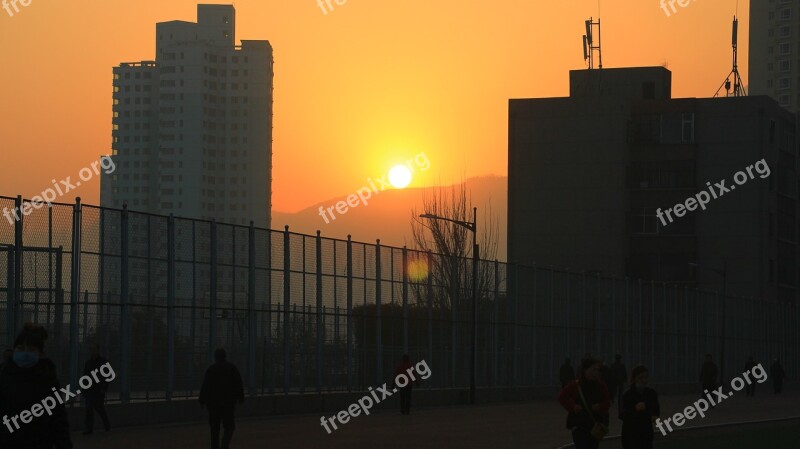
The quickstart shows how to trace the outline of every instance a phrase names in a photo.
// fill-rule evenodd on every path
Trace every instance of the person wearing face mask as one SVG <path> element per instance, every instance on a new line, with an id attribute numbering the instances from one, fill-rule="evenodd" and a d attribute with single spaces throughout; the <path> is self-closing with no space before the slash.
<path id="1" fill-rule="evenodd" d="M 44 344 L 47 338 L 47 331 L 40 326 L 27 323 L 14 342 L 14 350 L 11 361 L 3 366 L 0 376 L 0 418 L 8 416 L 11 420 L 0 428 L 0 446 L 4 449 L 73 449 L 66 412 L 64 405 L 58 404 L 51 410 L 52 414 L 45 413 L 31 417 L 31 412 L 38 403 L 41 408 L 42 401 L 54 395 L 53 389 L 60 390 L 60 385 L 57 376 L 55 364 L 48 358 L 44 357 Z"/>
<path id="2" fill-rule="evenodd" d="M 632 371 L 631 376 L 632 386 L 624 393 L 622 401 L 622 416 L 623 422 L 621 434 L 623 449 L 652 449 L 654 437 L 653 423 L 660 415 L 660 406 L 657 393 L 647 386 L 649 379 L 649 374 L 645 366 L 637 366 Z"/>

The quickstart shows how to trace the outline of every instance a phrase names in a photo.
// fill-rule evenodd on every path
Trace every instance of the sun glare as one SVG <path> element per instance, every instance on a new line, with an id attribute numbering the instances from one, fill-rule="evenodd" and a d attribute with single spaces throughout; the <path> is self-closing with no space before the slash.
<path id="1" fill-rule="evenodd" d="M 390 170 L 389 175 L 389 180 L 392 185 L 396 188 L 400 189 L 404 188 L 410 184 L 412 176 L 410 170 L 406 166 L 402 165 L 397 165 Z"/>

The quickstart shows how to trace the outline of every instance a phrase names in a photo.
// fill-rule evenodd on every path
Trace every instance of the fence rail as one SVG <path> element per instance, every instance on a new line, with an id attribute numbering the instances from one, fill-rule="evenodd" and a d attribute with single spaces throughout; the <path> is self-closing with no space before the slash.
<path id="1" fill-rule="evenodd" d="M 0 219 L 0 341 L 10 345 L 24 321 L 44 324 L 50 333 L 46 351 L 57 364 L 63 382 L 76 383 L 89 342 L 98 342 L 119 375 L 110 392 L 122 401 L 155 400 L 194 396 L 215 348 L 223 346 L 242 372 L 249 395 L 359 390 L 387 381 L 403 353 L 426 360 L 434 375 L 425 384 L 436 389 L 469 386 L 472 342 L 472 260 L 374 244 L 258 228 L 76 204 L 54 204 L 36 208 L 21 198 L 0 197 L 0 210 L 27 207 L 29 213 L 16 220 Z M 566 355 L 576 360 L 587 352 L 609 358 L 620 352 L 628 365 L 647 364 L 657 382 L 695 382 L 704 353 L 718 354 L 722 339 L 722 297 L 715 292 L 546 267 L 533 267 L 481 260 L 478 298 L 476 382 L 478 386 L 541 386 L 558 384 L 557 369 Z M 798 306 L 727 295 L 726 373 L 736 373 L 750 354 L 762 362 L 781 357 L 789 373 L 798 373 Z"/>

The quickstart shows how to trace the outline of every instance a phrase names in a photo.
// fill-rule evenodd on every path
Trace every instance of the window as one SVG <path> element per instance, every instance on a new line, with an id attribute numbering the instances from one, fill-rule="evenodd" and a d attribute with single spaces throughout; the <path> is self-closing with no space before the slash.
<path id="1" fill-rule="evenodd" d="M 658 234 L 659 226 L 658 218 L 654 210 L 642 208 L 642 209 L 632 212 L 629 226 L 632 234 Z"/>

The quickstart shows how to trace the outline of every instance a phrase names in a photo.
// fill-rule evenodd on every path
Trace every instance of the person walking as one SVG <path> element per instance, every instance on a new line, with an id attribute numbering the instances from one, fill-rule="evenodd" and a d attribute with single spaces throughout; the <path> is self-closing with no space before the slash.
<path id="1" fill-rule="evenodd" d="M 754 356 L 749 356 L 744 368 L 744 372 L 752 371 L 751 370 L 758 365 L 754 360 Z M 754 382 L 749 382 L 746 386 L 746 395 L 750 397 L 754 397 L 755 393 L 756 383 Z"/>
<path id="2" fill-rule="evenodd" d="M 410 358 L 408 354 L 403 354 L 401 365 L 398 365 L 395 371 L 395 387 L 400 391 L 401 414 L 406 415 L 410 415 L 410 409 L 412 393 L 412 378 L 418 387 L 420 383 L 417 376 L 413 374 L 414 372 L 413 364 L 410 362 Z M 401 374 L 407 376 L 407 382 L 405 386 L 396 385 L 396 380 Z"/>
<path id="3" fill-rule="evenodd" d="M 619 354 L 615 354 L 615 361 L 611 367 L 611 375 L 612 383 L 609 387 L 609 391 L 612 397 L 612 401 L 616 398 L 618 404 L 621 404 L 624 389 L 628 379 L 627 371 L 625 365 L 622 361 L 622 356 Z"/>
<path id="4" fill-rule="evenodd" d="M 108 389 L 108 384 L 104 378 L 100 378 L 98 382 L 92 384 L 92 386 L 84 391 L 85 403 L 85 426 L 84 435 L 90 435 L 93 433 L 94 413 L 97 412 L 103 421 L 105 431 L 110 431 L 110 423 L 104 406 L 106 393 Z M 90 376 L 93 371 L 100 371 L 98 370 L 109 361 L 100 355 L 100 349 L 98 344 L 92 344 L 90 347 L 90 358 L 85 362 L 83 375 Z"/>
<path id="5" fill-rule="evenodd" d="M 60 385 L 55 364 L 45 356 L 44 348 L 47 337 L 47 331 L 39 325 L 27 323 L 15 339 L 12 359 L 3 365 L 0 375 L 0 416 L 2 420 L 0 427 L 0 448 L 7 449 L 73 449 L 65 406 L 54 397 L 54 391 L 60 391 Z M 21 417 L 35 404 L 40 404 L 44 402 L 53 404 L 53 408 L 32 419 Z"/>
<path id="6" fill-rule="evenodd" d="M 785 371 L 780 362 L 778 358 L 775 358 L 770 368 L 770 375 L 772 379 L 774 394 L 781 394 L 783 386 L 783 381 L 786 377 Z"/>
<path id="7" fill-rule="evenodd" d="M 239 371 L 235 365 L 227 361 L 227 355 L 225 349 L 219 348 L 215 351 L 215 362 L 207 369 L 199 395 L 199 402 L 208 408 L 211 439 L 211 449 L 229 449 L 235 427 L 235 411 L 236 403 L 242 404 L 244 400 L 243 382 Z M 220 424 L 223 424 L 224 433 L 220 444 Z"/>
<path id="8" fill-rule="evenodd" d="M 569 383 L 560 391 L 557 400 L 568 413 L 567 418 L 567 427 L 571 432 L 576 449 L 597 449 L 601 440 L 607 432 L 609 422 L 608 413 L 611 403 L 611 399 L 606 385 L 600 378 L 601 360 L 588 358 L 581 363 L 579 377 Z"/>
<path id="9" fill-rule="evenodd" d="M 649 382 L 649 371 L 643 366 L 636 366 L 631 373 L 631 386 L 622 396 L 622 418 L 623 422 L 621 434 L 622 445 L 624 449 L 652 449 L 654 438 L 653 422 L 660 416 L 660 406 L 657 393 L 647 386 Z"/>
<path id="10" fill-rule="evenodd" d="M 700 381 L 702 389 L 701 392 L 701 398 L 705 398 L 705 391 L 711 392 L 717 388 L 718 384 L 718 370 L 717 365 L 713 362 L 711 354 L 706 354 L 704 363 L 701 368 L 700 377 Z"/>
<path id="11" fill-rule="evenodd" d="M 571 364 L 571 360 L 568 356 L 560 368 L 559 373 L 559 379 L 561 383 L 562 390 L 569 382 L 573 381 L 576 377 L 574 369 Z"/>

